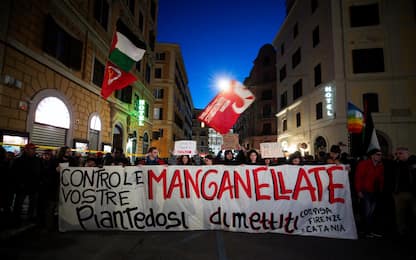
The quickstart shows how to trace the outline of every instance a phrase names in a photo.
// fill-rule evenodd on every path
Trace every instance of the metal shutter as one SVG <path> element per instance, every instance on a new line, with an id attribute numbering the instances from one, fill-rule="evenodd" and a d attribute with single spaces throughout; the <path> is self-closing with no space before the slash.
<path id="1" fill-rule="evenodd" d="M 98 150 L 99 146 L 98 148 L 99 133 L 100 133 L 99 131 L 90 129 L 89 132 L 89 149 L 92 150 Z"/>
<path id="2" fill-rule="evenodd" d="M 35 123 L 33 127 L 32 136 L 31 135 L 31 140 L 34 144 L 39 145 L 46 146 L 61 147 L 66 145 L 66 139 L 67 129 L 55 127 L 54 126 L 39 124 Z"/>

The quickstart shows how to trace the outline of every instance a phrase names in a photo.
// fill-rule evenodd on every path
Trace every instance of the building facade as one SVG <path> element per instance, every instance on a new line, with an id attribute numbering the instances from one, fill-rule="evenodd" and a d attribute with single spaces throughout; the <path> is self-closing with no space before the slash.
<path id="1" fill-rule="evenodd" d="M 152 86 L 155 99 L 155 103 L 153 111 L 153 132 L 152 145 L 157 147 L 160 152 L 160 156 L 165 158 L 169 157 L 174 148 L 174 142 L 180 140 L 192 140 L 192 116 L 193 104 L 189 89 L 187 76 L 183 59 L 179 45 L 167 43 L 158 43 L 155 50 L 156 54 Z"/>
<path id="2" fill-rule="evenodd" d="M 204 110 L 195 108 L 193 109 L 192 128 L 192 140 L 196 141 L 197 145 L 197 149 L 200 154 L 203 155 L 209 154 L 208 137 L 208 129 L 209 128 L 205 127 L 204 123 L 199 121 L 198 117 L 202 112 Z"/>
<path id="3" fill-rule="evenodd" d="M 8 137 L 22 138 L 39 145 L 53 147 L 68 146 L 110 151 L 115 148 L 134 154 L 140 154 L 148 149 L 152 132 L 152 115 L 154 99 L 150 86 L 153 51 L 156 37 L 158 0 L 142 1 L 114 1 L 104 0 L 84 1 L 76 0 L 28 1 L 18 0 L 16 1 L 1 1 L 0 46 L 0 126 L 3 143 Z M 116 27 L 124 33 L 131 34 L 146 45 L 146 55 L 131 72 L 139 79 L 134 84 L 116 92 L 105 101 L 100 94 L 105 65 L 109 52 L 111 40 Z M 139 105 L 146 110 L 144 119 L 138 121 Z"/>
<path id="4" fill-rule="evenodd" d="M 216 131 L 212 128 L 208 128 L 208 142 L 209 150 L 210 154 L 217 155 L 221 150 L 222 152 L 223 139 L 222 135 Z"/>
<path id="5" fill-rule="evenodd" d="M 275 116 L 277 112 L 276 93 L 276 53 L 274 47 L 270 44 L 265 44 L 259 51 L 258 55 L 254 61 L 254 65 L 250 73 L 250 76 L 245 79 L 244 84 L 255 95 L 256 99 L 240 116 L 234 127 L 234 132 L 239 134 L 239 142 L 247 149 L 260 149 L 260 143 L 267 142 L 277 142 L 277 124 Z"/>
<path id="6" fill-rule="evenodd" d="M 332 144 L 340 144 L 344 152 L 351 152 L 351 137 L 347 130 L 347 103 L 351 102 L 363 110 L 365 103 L 372 115 L 380 144 L 384 153 L 391 153 L 396 146 L 406 146 L 415 152 L 416 142 L 412 136 L 416 129 L 416 103 L 413 98 L 416 93 L 416 59 L 416 51 L 413 47 L 416 43 L 416 24 L 415 1 L 407 0 L 400 1 L 388 0 L 353 0 L 333 1 L 328 0 L 294 1 L 287 1 L 288 14 L 285 21 L 272 43 L 277 51 L 277 95 L 278 111 L 277 115 L 278 131 L 278 140 L 287 151 L 291 152 L 298 150 L 306 154 L 314 155 L 321 151 L 328 151 Z"/>

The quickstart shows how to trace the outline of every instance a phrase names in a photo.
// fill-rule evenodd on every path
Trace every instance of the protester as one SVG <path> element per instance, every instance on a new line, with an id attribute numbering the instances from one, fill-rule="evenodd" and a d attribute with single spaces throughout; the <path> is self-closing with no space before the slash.
<path id="1" fill-rule="evenodd" d="M 212 155 L 206 155 L 204 158 L 204 165 L 213 165 L 214 163 L 214 159 Z"/>
<path id="2" fill-rule="evenodd" d="M 41 182 L 42 162 L 40 158 L 36 156 L 36 150 L 37 146 L 32 143 L 30 143 L 24 146 L 23 153 L 13 161 L 11 171 L 14 177 L 15 197 L 13 212 L 14 221 L 16 225 L 20 225 L 22 220 L 21 216 L 23 203 L 26 197 L 28 197 L 29 204 L 28 205 L 28 219 L 31 221 L 36 221 L 37 213 L 38 201 L 40 185 Z"/>
<path id="3" fill-rule="evenodd" d="M 327 158 L 326 163 L 329 164 L 340 164 L 341 162 L 340 163 L 341 150 L 339 146 L 337 145 L 332 145 L 330 149 L 329 157 Z"/>
<path id="4" fill-rule="evenodd" d="M 355 186 L 361 209 L 361 222 L 364 235 L 369 238 L 374 237 L 379 237 L 382 236 L 378 233 L 380 228 L 375 226 L 376 216 L 375 212 L 379 198 L 384 186 L 384 167 L 382 161 L 382 152 L 378 149 L 373 149 L 368 152 L 368 159 L 362 161 L 357 165 L 355 177 Z"/>
<path id="5" fill-rule="evenodd" d="M 298 152 L 295 152 L 289 156 L 289 164 L 294 165 L 301 165 L 302 163 L 302 157 L 300 153 L 300 152 L 296 151 Z"/>
<path id="6" fill-rule="evenodd" d="M 394 167 L 394 193 L 393 195 L 395 203 L 397 230 L 399 236 L 405 238 L 415 234 L 416 230 L 416 222 L 415 224 L 416 216 L 416 156 L 410 154 L 408 148 L 404 147 L 400 147 L 396 149 L 397 162 Z"/>
<path id="7" fill-rule="evenodd" d="M 248 150 L 246 164 L 249 165 L 258 165 L 260 160 L 258 152 L 255 150 L 250 150 L 249 152 Z"/>
<path id="8" fill-rule="evenodd" d="M 148 151 L 147 155 L 144 160 L 142 160 L 140 164 L 145 165 L 163 165 L 167 163 L 158 158 L 159 151 L 158 150 L 156 147 L 150 147 Z"/>
<path id="9" fill-rule="evenodd" d="M 177 165 L 193 165 L 192 160 L 189 156 L 190 155 L 182 155 L 178 157 Z"/>
<path id="10" fill-rule="evenodd" d="M 46 149 L 42 155 L 42 178 L 40 194 L 39 201 L 39 217 L 41 225 L 45 225 L 48 230 L 53 230 L 57 223 L 55 218 L 55 214 L 57 210 L 59 195 L 59 174 L 56 170 L 57 164 L 56 160 L 51 149 Z"/>

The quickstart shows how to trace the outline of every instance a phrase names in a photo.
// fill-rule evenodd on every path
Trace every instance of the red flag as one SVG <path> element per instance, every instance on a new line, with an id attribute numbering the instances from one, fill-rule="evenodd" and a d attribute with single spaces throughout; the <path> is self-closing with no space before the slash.
<path id="1" fill-rule="evenodd" d="M 110 96 L 113 91 L 121 89 L 127 86 L 131 83 L 137 80 L 135 76 L 129 72 L 125 72 L 109 61 L 108 61 L 106 65 L 105 70 L 104 77 L 102 85 L 101 94 L 105 100 L 106 99 Z"/>
<path id="2" fill-rule="evenodd" d="M 198 119 L 214 129 L 219 133 L 224 134 L 228 132 L 230 128 L 234 125 L 238 118 L 255 99 L 254 95 L 244 86 L 240 83 L 234 80 L 233 80 L 229 89 L 223 91 L 218 94 L 208 105 L 203 112 L 199 115 Z"/>

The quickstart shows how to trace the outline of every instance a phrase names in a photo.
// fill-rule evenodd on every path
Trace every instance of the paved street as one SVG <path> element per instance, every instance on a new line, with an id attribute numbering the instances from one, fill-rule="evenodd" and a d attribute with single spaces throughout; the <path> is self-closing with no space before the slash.
<path id="1" fill-rule="evenodd" d="M 414 247 L 410 247 L 412 241 L 400 242 L 389 239 L 369 239 L 347 240 L 273 234 L 255 234 L 214 231 L 170 232 L 69 232 L 65 233 L 47 232 L 37 228 L 33 228 L 2 240 L 0 248 L 0 259 L 69 259 L 73 260 L 118 259 L 263 259 L 306 259 L 310 260 L 317 259 L 321 260 L 344 259 L 363 259 L 367 260 L 376 259 L 414 259 Z"/>

